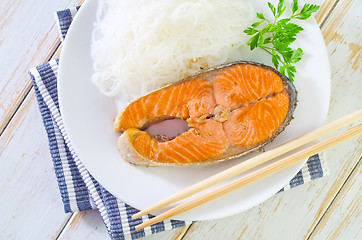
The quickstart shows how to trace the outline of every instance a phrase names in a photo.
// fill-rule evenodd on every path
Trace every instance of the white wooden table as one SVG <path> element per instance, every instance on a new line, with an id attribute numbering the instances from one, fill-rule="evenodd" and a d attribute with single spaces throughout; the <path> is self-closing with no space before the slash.
<path id="1" fill-rule="evenodd" d="M 32 0 L 1 0 L 0 5 L 0 176 L 0 239 L 107 239 L 108 235 L 98 212 L 92 211 L 70 214 L 64 214 L 45 134 L 30 78 L 27 73 L 28 69 L 59 56 L 60 43 L 53 15 L 55 11 L 82 4 L 82 0 L 60 0 L 54 1 Z M 219 220 L 198 222 L 188 226 L 143 238 L 148 239 L 346 239 L 362 239 L 362 169 L 361 165 L 362 137 L 358 137 L 325 152 L 330 170 L 329 176 L 274 196 L 263 203 L 245 212 Z M 328 50 L 332 76 L 332 90 L 328 122 L 352 112 L 362 107 L 362 75 L 361 71 L 362 21 L 362 0 L 326 0 L 316 16 L 323 34 Z"/>

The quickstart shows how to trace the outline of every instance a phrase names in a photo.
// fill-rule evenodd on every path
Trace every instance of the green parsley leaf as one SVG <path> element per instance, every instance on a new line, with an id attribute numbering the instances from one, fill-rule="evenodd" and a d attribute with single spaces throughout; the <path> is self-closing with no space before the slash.
<path id="1" fill-rule="evenodd" d="M 264 39 L 264 44 L 270 44 L 272 41 L 272 37 L 268 37 Z"/>
<path id="2" fill-rule="evenodd" d="M 277 7 L 277 11 L 276 18 L 278 18 L 282 15 L 286 8 L 284 5 L 284 0 L 280 0 Z"/>
<path id="3" fill-rule="evenodd" d="M 264 38 L 262 34 L 260 34 L 259 37 L 258 47 L 263 47 L 264 42 Z"/>
<path id="4" fill-rule="evenodd" d="M 268 1 L 268 5 L 274 16 L 276 16 L 276 10 L 274 6 L 269 2 Z"/>
<path id="5" fill-rule="evenodd" d="M 259 31 L 254 28 L 250 28 L 250 27 L 246 29 L 245 28 L 244 33 L 246 33 L 248 35 L 253 35 Z"/>
<path id="6" fill-rule="evenodd" d="M 311 15 L 312 13 L 316 12 L 319 8 L 320 7 L 315 5 L 309 4 L 305 4 L 302 9 L 300 13 L 296 15 L 295 14 L 295 18 L 302 20 L 304 20 L 308 19 Z"/>
<path id="7" fill-rule="evenodd" d="M 261 13 L 257 13 L 257 16 L 256 17 L 260 19 L 265 20 L 265 18 L 263 14 Z"/>
<path id="8" fill-rule="evenodd" d="M 254 29 L 255 28 L 258 27 L 262 22 L 256 22 L 251 25 Z"/>
<path id="9" fill-rule="evenodd" d="M 279 63 L 281 60 L 279 55 L 275 52 L 272 54 L 272 61 L 276 69 L 277 67 L 278 69 Z"/>
<path id="10" fill-rule="evenodd" d="M 292 14 L 294 14 L 298 9 L 298 0 L 293 0 L 291 7 L 292 7 Z"/>
<path id="11" fill-rule="evenodd" d="M 252 50 L 257 47 L 258 42 L 260 34 L 261 33 L 258 33 L 252 37 L 249 42 L 250 49 Z"/>
<path id="12" fill-rule="evenodd" d="M 293 51 L 290 62 L 293 63 L 295 63 L 301 60 L 301 58 L 303 55 L 303 50 L 301 48 L 297 48 L 299 49 Z"/>
<path id="13" fill-rule="evenodd" d="M 301 48 L 293 49 L 289 46 L 296 40 L 297 35 L 304 29 L 297 24 L 289 22 L 293 19 L 306 20 L 315 12 L 320 8 L 320 7 L 312 4 L 305 4 L 299 12 L 298 0 L 293 0 L 291 4 L 291 14 L 289 18 L 278 19 L 282 16 L 286 9 L 284 5 L 285 0 L 279 0 L 277 7 L 268 2 L 268 7 L 272 12 L 274 17 L 274 21 L 270 21 L 264 17 L 263 13 L 257 13 L 256 17 L 262 21 L 255 22 L 251 26 L 244 30 L 244 33 L 252 37 L 248 40 L 249 49 L 261 48 L 272 56 L 272 63 L 279 72 L 290 79 L 290 81 L 294 81 L 296 70 L 295 66 L 291 65 L 300 61 L 303 55 L 303 51 Z M 267 21 L 267 24 L 261 25 L 261 24 Z M 256 29 L 261 26 L 265 26 L 260 29 Z"/>

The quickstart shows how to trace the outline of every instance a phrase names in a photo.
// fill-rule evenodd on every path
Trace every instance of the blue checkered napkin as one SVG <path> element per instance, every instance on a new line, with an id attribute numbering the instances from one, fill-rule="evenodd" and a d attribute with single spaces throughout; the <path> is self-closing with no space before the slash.
<path id="1" fill-rule="evenodd" d="M 60 37 L 61 41 L 64 41 L 66 35 L 70 25 L 75 15 L 78 11 L 80 7 L 81 6 L 77 6 L 77 7 L 72 8 L 61 11 L 56 12 L 56 14 L 55 18 L 60 30 Z"/>
<path id="2" fill-rule="evenodd" d="M 138 211 L 113 196 L 96 181 L 88 172 L 80 161 L 69 142 L 67 134 L 66 134 L 59 109 L 57 91 L 57 82 L 58 60 L 54 60 L 30 70 L 30 74 L 33 81 L 34 88 L 45 128 L 48 136 L 50 151 L 61 195 L 64 205 L 65 212 L 74 212 L 98 208 L 100 212 L 107 228 L 112 239 L 136 239 L 154 233 L 186 225 L 187 223 L 183 221 L 167 220 L 152 226 L 143 230 L 136 231 L 134 227 L 152 216 L 146 216 L 141 219 L 133 220 L 130 217 Z"/>
<path id="3" fill-rule="evenodd" d="M 74 212 L 93 209 L 98 209 L 103 219 L 111 238 L 114 239 L 135 239 L 155 233 L 186 225 L 188 222 L 172 220 L 168 220 L 154 225 L 138 231 L 135 230 L 135 226 L 151 217 L 150 215 L 134 220 L 130 218 L 138 210 L 121 201 L 112 195 L 105 189 L 90 175 L 81 162 L 74 151 L 65 132 L 58 103 L 57 86 L 57 75 L 59 60 L 52 60 L 29 71 L 31 77 L 33 81 L 34 88 L 45 128 L 48 138 L 50 151 L 62 199 L 64 206 L 65 212 Z M 282 191 L 292 188 L 317 178 L 323 177 L 327 171 L 327 167 L 326 162 L 317 155 L 308 159 L 307 163 Z M 70 24 L 79 7 L 57 12 L 56 17 L 58 23 L 60 27 L 61 39 L 64 39 Z"/>

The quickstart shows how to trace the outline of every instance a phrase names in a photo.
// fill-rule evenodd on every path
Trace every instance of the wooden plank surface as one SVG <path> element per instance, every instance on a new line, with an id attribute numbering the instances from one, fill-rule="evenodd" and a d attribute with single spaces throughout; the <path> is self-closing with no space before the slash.
<path id="1" fill-rule="evenodd" d="M 92 210 L 90 211 L 86 211 L 73 214 L 73 215 L 68 223 L 65 227 L 61 234 L 59 235 L 58 239 L 85 239 L 89 240 L 98 239 L 105 239 L 108 237 L 108 233 L 98 210 Z"/>
<path id="2" fill-rule="evenodd" d="M 0 73 L 1 77 L 0 86 L 0 134 L 19 106 L 19 105 L 29 91 L 31 83 L 27 73 L 28 69 L 34 67 L 47 60 L 59 43 L 59 30 L 55 23 L 54 13 L 59 10 L 78 5 L 84 0 L 60 0 L 54 1 L 32 0 L 22 0 L 6 1 L 2 0 L 0 4 L 0 63 Z"/>
<path id="3" fill-rule="evenodd" d="M 7 126 L 0 138 L 0 161 L 4 164 L 0 171 L 0 191 L 7 194 L 0 197 L 0 212 L 6 212 L 0 219 L 0 239 L 19 239 L 23 238 L 38 239 L 58 238 L 63 239 L 107 239 L 108 235 L 97 210 L 69 215 L 64 214 L 49 154 L 48 145 L 33 92 L 27 95 L 30 87 L 30 79 L 25 70 L 47 60 L 58 44 L 56 37 L 58 31 L 54 26 L 53 16 L 42 19 L 45 12 L 62 4 L 74 4 L 78 1 L 65 0 L 54 3 L 47 3 L 34 0 L 22 4 L 17 0 L 11 6 L 6 3 L 0 4 L 0 11 L 4 17 L 0 19 L 0 59 L 6 59 L 10 51 L 20 40 L 13 41 L 13 45 L 6 40 L 3 33 L 14 33 L 8 29 L 21 19 L 15 7 L 24 7 L 37 21 L 28 20 L 33 24 L 48 27 L 47 31 L 35 25 L 32 31 L 25 32 L 23 42 L 30 44 L 24 39 L 32 39 L 31 44 L 26 46 L 27 50 L 19 50 L 10 60 L 10 68 L 0 67 L 0 72 L 6 76 L 0 83 L 0 133 L 2 126 Z M 348 216 L 356 222 L 361 221 L 361 214 L 352 209 L 360 207 L 360 201 L 352 196 L 361 189 L 360 172 L 361 143 L 362 139 L 358 138 L 326 152 L 331 174 L 327 177 L 275 196 L 254 208 L 240 214 L 223 219 L 193 224 L 190 228 L 186 227 L 150 236 L 143 239 L 271 239 L 275 238 L 296 239 L 308 238 L 323 239 L 334 236 L 339 237 L 359 236 L 358 224 L 340 220 Z M 361 107 L 361 73 L 360 69 L 361 45 L 356 39 L 361 39 L 360 23 L 361 15 L 357 12 L 361 7 L 359 0 L 327 0 L 318 14 L 318 20 L 324 22 L 323 31 L 330 57 L 332 73 L 332 92 L 331 107 L 328 122 Z M 33 2 L 33 9 L 38 4 L 43 11 L 36 12 L 30 9 L 29 2 Z M 16 35 L 11 35 L 10 39 L 16 39 Z M 34 36 L 29 33 L 37 32 Z M 4 46 L 9 50 L 3 50 Z"/>
<path id="4" fill-rule="evenodd" d="M 331 107 L 330 114 L 345 114 L 355 108 L 362 108 L 362 84 L 361 80 L 362 76 L 361 66 L 362 42 L 362 12 L 359 10 L 362 9 L 362 1 L 341 1 L 336 10 L 336 14 L 326 22 L 324 33 L 325 42 L 328 42 L 328 49 L 330 53 L 330 58 L 336 67 L 332 67 L 332 90 Z M 357 226 L 352 222 L 347 226 L 338 226 L 341 214 L 333 212 L 345 207 L 346 211 L 341 215 L 346 216 L 351 213 L 348 211 L 348 207 L 349 201 L 333 201 L 327 212 L 328 219 L 322 218 L 320 222 L 314 221 L 317 226 L 316 231 L 321 232 L 323 228 L 323 234 L 327 235 L 335 231 L 337 227 L 341 231 L 345 231 L 348 226 L 353 229 L 348 229 L 352 234 L 357 232 L 361 231 L 362 218 L 361 214 L 355 216 Z M 351 171 L 358 171 L 356 165 L 360 165 L 362 150 L 362 140 L 360 136 L 356 141 L 354 148 L 347 152 L 345 148 L 351 148 L 345 144 L 336 148 L 334 152 L 331 152 L 331 156 L 338 154 L 337 151 L 346 151 L 346 158 L 353 158 L 356 160 L 348 165 L 348 163 L 344 163 L 344 159 L 342 155 L 340 161 L 342 172 L 349 167 Z M 356 199 L 358 203 L 361 197 L 355 189 L 361 186 L 360 182 L 356 181 L 349 194 L 357 194 Z M 353 239 L 351 238 L 341 238 L 336 234 L 332 234 L 330 238 L 324 239 Z M 344 193 L 350 184 L 342 187 L 341 191 Z M 314 235 L 312 231 L 308 233 L 314 237 L 319 235 Z M 333 226 L 331 223 L 337 223 Z"/>
<path id="5" fill-rule="evenodd" d="M 105 227 L 101 217 L 97 210 L 93 210 L 74 214 L 74 215 L 69 222 L 62 232 L 58 239 L 60 240 L 83 239 L 91 240 L 104 239 L 108 239 L 108 234 Z M 186 226 L 174 230 L 162 232 L 150 236 L 146 238 L 152 240 L 167 239 L 172 239 L 176 240 L 181 238 L 187 230 L 188 226 Z"/>
<path id="6" fill-rule="evenodd" d="M 32 91 L 22 105 L 16 115 L 6 129 L 0 140 L 0 160 L 1 164 L 0 173 L 0 210 L 1 214 L 0 221 L 0 239 L 46 239 L 55 238 L 71 215 L 64 213 L 62 203 L 49 152 L 47 139 L 42 124 L 37 124 L 42 122 L 35 99 L 34 93 Z"/>
<path id="7" fill-rule="evenodd" d="M 338 195 L 318 226 L 311 236 L 311 239 L 346 239 L 350 240 L 355 239 L 362 239 L 362 175 L 362 169 L 361 158 L 358 164 Z"/>
<path id="8" fill-rule="evenodd" d="M 315 18 L 318 23 L 319 23 L 320 27 L 324 27 L 323 26 L 326 20 L 332 12 L 337 4 L 339 0 L 325 0 L 321 6 L 320 3 L 322 1 L 312 1 L 315 2 L 314 4 L 320 5 L 320 9 L 318 11 L 315 15 Z"/>
<path id="9" fill-rule="evenodd" d="M 28 94 L 31 87 L 31 80 L 26 70 L 48 60 L 60 43 L 58 35 L 59 31 L 55 23 L 54 15 L 55 11 L 79 5 L 82 1 L 76 0 L 45 1 L 37 0 L 24 1 L 18 0 L 15 1 L 1 1 L 0 6 L 0 58 L 1 62 L 0 71 L 1 76 L 0 87 L 0 160 L 2 166 L 0 170 L 0 210 L 1 214 L 0 221 L 0 239 L 45 239 L 56 238 L 70 218 L 71 214 L 65 214 L 56 181 L 54 171 L 49 152 L 48 143 L 33 91 Z"/>

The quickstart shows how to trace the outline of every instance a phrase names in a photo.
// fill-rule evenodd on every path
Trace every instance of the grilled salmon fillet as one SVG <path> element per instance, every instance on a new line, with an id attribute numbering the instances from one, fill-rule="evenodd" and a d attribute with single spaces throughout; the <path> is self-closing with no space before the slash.
<path id="1" fill-rule="evenodd" d="M 273 68 L 257 63 L 239 61 L 210 69 L 172 85 L 160 89 L 138 99 L 131 103 L 117 115 L 113 123 L 113 130 L 121 133 L 117 145 L 120 153 L 126 161 L 136 165 L 153 166 L 169 166 L 174 165 L 181 166 L 213 163 L 239 156 L 260 148 L 274 139 L 290 122 L 296 105 L 297 92 L 293 84 Z M 152 137 L 144 129 L 151 124 L 172 118 L 179 118 L 187 121 L 190 129 L 172 139 L 161 141 Z"/>

